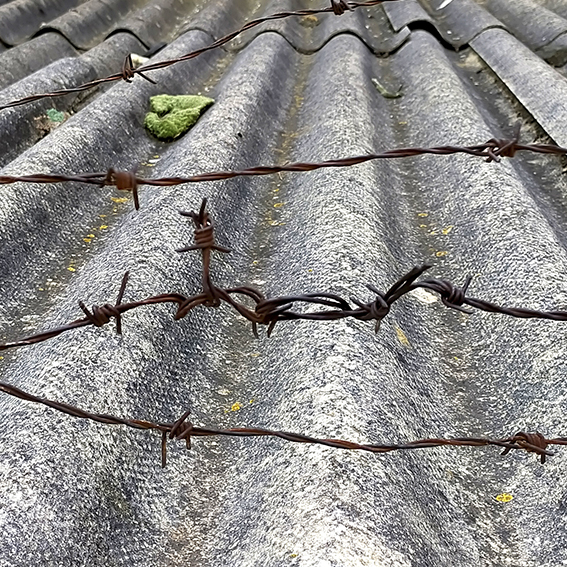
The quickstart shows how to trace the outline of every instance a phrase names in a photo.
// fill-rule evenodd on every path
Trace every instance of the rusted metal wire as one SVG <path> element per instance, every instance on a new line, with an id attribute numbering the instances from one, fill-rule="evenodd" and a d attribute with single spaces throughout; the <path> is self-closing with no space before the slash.
<path id="1" fill-rule="evenodd" d="M 266 22 L 297 16 L 307 16 L 327 13 L 342 14 L 347 10 L 352 10 L 363 7 L 370 7 L 382 4 L 385 0 L 371 0 L 356 2 L 347 2 L 343 0 L 331 0 L 331 6 L 326 8 L 281 12 L 250 21 L 241 28 L 222 37 L 209 45 L 179 57 L 145 65 L 138 68 L 134 68 L 130 54 L 125 59 L 121 71 L 103 78 L 97 79 L 71 88 L 61 89 L 47 93 L 35 94 L 15 100 L 0 106 L 0 111 L 10 108 L 27 104 L 41 99 L 62 97 L 69 94 L 82 92 L 103 84 L 123 80 L 130 83 L 136 74 L 153 84 L 157 83 L 147 76 L 147 72 L 165 68 L 181 62 L 193 59 L 205 53 L 218 48 L 228 43 L 239 35 L 246 31 Z"/>
<path id="2" fill-rule="evenodd" d="M 317 163 L 298 162 L 279 166 L 258 166 L 241 170 L 212 172 L 183 177 L 171 177 L 151 179 L 136 176 L 135 172 L 119 171 L 111 168 L 104 172 L 67 175 L 59 174 L 0 175 L 0 185 L 20 182 L 38 184 L 73 182 L 99 186 L 114 186 L 119 190 L 131 191 L 133 193 L 135 208 L 139 208 L 138 186 L 145 185 L 161 187 L 174 186 L 190 183 L 219 181 L 240 177 L 270 175 L 285 172 L 307 172 L 323 168 L 348 167 L 374 160 L 404 158 L 425 155 L 442 155 L 463 154 L 486 158 L 487 162 L 499 162 L 502 157 L 512 158 L 520 151 L 563 156 L 567 154 L 567 149 L 553 144 L 519 144 L 519 129 L 515 130 L 514 136 L 509 139 L 492 139 L 482 144 L 467 146 L 440 146 L 428 148 L 402 148 L 358 156 L 329 160 Z"/>
<path id="3" fill-rule="evenodd" d="M 463 306 L 467 306 L 487 312 L 503 314 L 518 318 L 536 318 L 567 322 L 567 311 L 540 311 L 535 309 L 502 307 L 488 301 L 466 296 L 472 278 L 468 277 L 461 288 L 446 280 L 431 278 L 417 281 L 432 266 L 426 265 L 415 267 L 393 284 L 385 293 L 370 285 L 366 286 L 376 297 L 366 303 L 353 297 L 348 301 L 336 294 L 321 292 L 267 298 L 257 289 L 247 286 L 228 288 L 217 287 L 212 280 L 210 270 L 211 255 L 213 251 L 228 253 L 229 249 L 216 244 L 214 238 L 214 227 L 204 199 L 199 212 L 180 212 L 184 216 L 191 218 L 194 224 L 195 244 L 178 250 L 181 254 L 187 251 L 200 250 L 202 255 L 202 291 L 192 296 L 175 293 L 160 294 L 142 300 L 122 303 L 129 275 L 125 274 L 122 280 L 116 304 L 94 305 L 90 311 L 81 301 L 79 305 L 85 316 L 60 327 L 38 333 L 16 341 L 0 344 L 0 351 L 42 342 L 74 329 L 93 325 L 101 328 L 115 318 L 117 333 L 122 333 L 122 315 L 130 310 L 149 305 L 172 303 L 178 307 L 173 319 L 179 320 L 185 317 L 197 306 L 217 307 L 225 301 L 251 323 L 254 335 L 258 337 L 257 325 L 266 325 L 269 338 L 277 322 L 295 320 L 334 321 L 346 318 L 352 318 L 363 321 L 375 321 L 375 331 L 378 332 L 381 322 L 389 313 L 394 303 L 413 290 L 423 288 L 438 294 L 446 307 L 470 314 Z M 317 306 L 315 311 L 294 310 L 297 305 Z M 237 299 L 246 297 L 255 304 L 252 309 Z"/>
<path id="4" fill-rule="evenodd" d="M 502 455 L 506 455 L 512 450 L 522 450 L 540 455 L 541 462 L 545 463 L 546 457 L 555 454 L 546 449 L 550 445 L 567 445 L 567 438 L 546 439 L 540 432 L 528 433 L 520 432 L 508 438 L 496 439 L 469 437 L 453 438 L 429 438 L 401 444 L 364 444 L 332 438 L 328 439 L 315 438 L 302 434 L 258 428 L 240 428 L 220 429 L 196 426 L 188 420 L 191 411 L 186 411 L 179 419 L 172 423 L 156 423 L 144 420 L 121 418 L 106 414 L 91 413 L 69 404 L 32 395 L 14 386 L 0 382 L 0 391 L 12 396 L 28 401 L 44 405 L 71 416 L 109 425 L 124 425 L 133 429 L 156 430 L 162 432 L 162 442 L 161 449 L 162 467 L 166 467 L 167 447 L 167 439 L 174 439 L 186 442 L 186 448 L 191 449 L 191 437 L 227 436 L 232 437 L 276 437 L 291 442 L 316 444 L 339 449 L 367 451 L 373 453 L 383 453 L 445 446 L 462 447 L 498 446 L 504 448 Z"/>

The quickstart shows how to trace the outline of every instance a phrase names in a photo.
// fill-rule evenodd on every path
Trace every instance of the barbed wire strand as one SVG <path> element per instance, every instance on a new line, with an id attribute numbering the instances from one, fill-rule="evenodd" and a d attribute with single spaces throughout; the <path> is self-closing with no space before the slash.
<path id="1" fill-rule="evenodd" d="M 88 90 L 100 85 L 121 80 L 131 83 L 133 78 L 137 75 L 150 82 L 156 84 L 154 80 L 146 76 L 148 72 L 165 68 L 181 62 L 187 61 L 227 44 L 241 34 L 257 26 L 267 22 L 296 16 L 300 17 L 327 13 L 342 14 L 347 10 L 353 10 L 364 7 L 371 7 L 381 4 L 386 0 L 370 0 L 358 2 L 346 2 L 342 0 L 331 0 L 331 6 L 326 8 L 281 12 L 250 21 L 241 28 L 222 37 L 205 47 L 198 49 L 179 57 L 145 65 L 138 68 L 134 68 L 131 55 L 125 57 L 121 72 L 110 75 L 104 78 L 96 79 L 74 87 L 56 90 L 51 92 L 31 95 L 15 100 L 0 106 L 0 111 L 47 98 L 55 98 Z"/>
<path id="2" fill-rule="evenodd" d="M 186 411 L 179 419 L 172 423 L 155 423 L 151 421 L 116 417 L 108 414 L 91 413 L 69 404 L 32 395 L 12 385 L 0 381 L 0 391 L 23 400 L 47 406 L 55 410 L 74 417 L 85 419 L 108 425 L 124 425 L 131 428 L 146 430 L 156 430 L 162 432 L 162 443 L 161 447 L 162 467 L 166 467 L 167 449 L 166 445 L 168 439 L 184 440 L 188 449 L 191 449 L 191 437 L 227 436 L 232 437 L 276 437 L 290 442 L 316 444 L 339 449 L 367 451 L 373 453 L 383 453 L 445 446 L 462 447 L 498 446 L 504 448 L 502 455 L 506 455 L 512 450 L 522 450 L 540 455 L 541 463 L 545 463 L 546 457 L 555 454 L 546 449 L 550 445 L 567 445 L 567 438 L 546 439 L 542 434 L 519 432 L 510 438 L 494 439 L 470 437 L 452 438 L 433 438 L 423 439 L 403 444 L 364 444 L 332 438 L 326 439 L 316 438 L 301 434 L 260 428 L 237 428 L 223 429 L 199 427 L 187 420 L 191 411 Z"/>
<path id="3" fill-rule="evenodd" d="M 133 192 L 135 208 L 139 209 L 138 189 L 140 185 L 163 187 L 182 185 L 187 183 L 208 182 L 231 179 L 237 177 L 270 175 L 285 172 L 307 172 L 323 168 L 348 167 L 379 159 L 395 159 L 426 155 L 450 155 L 460 153 L 485 158 L 487 162 L 499 162 L 502 157 L 513 158 L 518 151 L 528 151 L 534 153 L 563 156 L 567 154 L 567 148 L 551 144 L 519 144 L 519 128 L 517 127 L 513 137 L 509 139 L 500 139 L 494 138 L 482 144 L 467 146 L 440 146 L 428 148 L 402 148 L 352 157 L 342 158 L 315 163 L 300 162 L 277 166 L 258 166 L 241 170 L 210 172 L 184 177 L 169 177 L 154 179 L 139 177 L 132 171 L 121 171 L 111 168 L 104 172 L 66 175 L 58 173 L 52 174 L 0 175 L 0 185 L 17 183 L 50 184 L 73 182 L 100 186 L 113 186 L 120 190 Z"/>
<path id="4" fill-rule="evenodd" d="M 375 331 L 378 332 L 382 320 L 387 317 L 394 303 L 413 290 L 424 288 L 439 295 L 444 306 L 464 313 L 471 314 L 464 306 L 492 313 L 498 313 L 518 318 L 535 318 L 567 322 L 567 310 L 545 311 L 521 307 L 503 307 L 488 301 L 466 296 L 472 277 L 467 277 L 461 288 L 447 280 L 431 278 L 417 281 L 432 266 L 424 265 L 415 267 L 393 284 L 385 293 L 370 285 L 365 286 L 377 297 L 367 303 L 351 297 L 349 301 L 335 293 L 317 292 L 271 298 L 266 298 L 260 290 L 249 286 L 226 288 L 217 287 L 212 281 L 210 269 L 211 255 L 213 251 L 228 253 L 230 249 L 215 244 L 213 223 L 206 209 L 207 200 L 203 199 L 199 212 L 179 212 L 183 216 L 191 218 L 194 224 L 195 244 L 176 251 L 180 253 L 199 250 L 202 256 L 202 273 L 203 291 L 189 297 L 177 292 L 153 296 L 137 301 L 122 303 L 130 273 L 125 273 L 122 279 L 117 300 L 114 304 L 95 305 L 89 310 L 83 302 L 78 303 L 85 316 L 57 328 L 40 332 L 16 341 L 0 344 L 0 351 L 34 344 L 48 340 L 66 332 L 91 325 L 101 327 L 115 319 L 117 334 L 122 333 L 122 314 L 144 306 L 160 304 L 173 304 L 178 307 L 173 319 L 179 320 L 185 317 L 197 306 L 218 307 L 225 301 L 251 323 L 254 335 L 258 338 L 258 325 L 266 325 L 268 338 L 278 322 L 296 320 L 331 321 L 352 318 L 362 321 L 375 321 Z M 299 311 L 291 310 L 298 304 L 314 305 L 324 309 L 314 311 Z M 251 309 L 237 297 L 246 299 L 255 305 Z"/>

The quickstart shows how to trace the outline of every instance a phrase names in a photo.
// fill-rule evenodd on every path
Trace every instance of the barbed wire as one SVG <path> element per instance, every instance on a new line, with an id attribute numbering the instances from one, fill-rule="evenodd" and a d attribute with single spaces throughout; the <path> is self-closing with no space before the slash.
<path id="1" fill-rule="evenodd" d="M 567 445 L 567 438 L 546 439 L 540 432 L 531 433 L 519 432 L 509 438 L 495 439 L 470 437 L 452 438 L 431 438 L 418 440 L 403 444 L 364 444 L 332 438 L 326 439 L 316 438 L 301 434 L 260 428 L 241 428 L 219 429 L 196 426 L 188 420 L 191 411 L 186 411 L 179 419 L 172 423 L 156 423 L 144 420 L 120 418 L 107 414 L 91 413 L 69 404 L 34 396 L 14 386 L 0 382 L 0 391 L 12 396 L 28 401 L 44 405 L 71 416 L 108 425 L 124 425 L 131 428 L 146 430 L 156 430 L 162 433 L 161 454 L 162 467 L 166 467 L 167 451 L 167 441 L 174 439 L 186 442 L 186 448 L 191 449 L 191 437 L 227 436 L 232 437 L 276 437 L 290 442 L 316 444 L 338 449 L 359 450 L 374 453 L 385 453 L 445 446 L 462 447 L 498 446 L 504 448 L 502 455 L 506 455 L 512 450 L 522 450 L 539 454 L 542 465 L 546 460 L 546 456 L 555 455 L 546 448 L 550 445 Z"/>
<path id="2" fill-rule="evenodd" d="M 456 146 L 452 145 L 423 148 L 419 147 L 394 149 L 382 152 L 324 161 L 319 163 L 301 162 L 291 163 L 279 166 L 258 166 L 236 171 L 222 171 L 203 173 L 185 177 L 169 177 L 153 179 L 138 177 L 134 171 L 122 171 L 110 168 L 105 172 L 75 174 L 69 175 L 57 173 L 52 174 L 0 175 L 0 185 L 17 183 L 52 184 L 67 182 L 75 182 L 103 187 L 113 186 L 120 190 L 132 192 L 135 208 L 139 210 L 139 196 L 138 189 L 140 185 L 163 187 L 174 186 L 190 183 L 219 181 L 240 177 L 271 175 L 286 172 L 308 172 L 323 168 L 348 167 L 379 159 L 395 159 L 426 155 L 451 155 L 460 153 L 485 158 L 487 162 L 499 162 L 502 157 L 512 158 L 520 151 L 528 151 L 534 153 L 565 156 L 567 149 L 553 144 L 519 144 L 519 123 L 515 128 L 514 136 L 508 139 L 500 139 L 494 138 L 482 144 L 467 146 Z"/>
<path id="3" fill-rule="evenodd" d="M 448 280 L 431 278 L 418 281 L 419 277 L 432 266 L 426 265 L 415 267 L 393 284 L 385 293 L 370 285 L 365 286 L 375 295 L 375 299 L 365 303 L 351 296 L 350 302 L 336 294 L 324 292 L 309 293 L 271 298 L 266 298 L 260 290 L 248 285 L 222 289 L 213 283 L 210 272 L 211 252 L 216 251 L 229 254 L 230 249 L 216 245 L 214 237 L 214 225 L 206 208 L 207 200 L 203 199 L 199 212 L 180 212 L 182 216 L 190 217 L 194 224 L 195 245 L 176 250 L 180 253 L 200 250 L 202 257 L 202 292 L 188 297 L 180 293 L 166 293 L 127 303 L 122 303 L 129 276 L 129 271 L 123 277 L 115 304 L 94 305 L 90 310 L 82 301 L 78 303 L 85 316 L 60 327 L 35 334 L 16 341 L 0 344 L 0 351 L 42 342 L 72 330 L 93 325 L 100 328 L 115 318 L 117 334 L 122 334 L 122 314 L 147 305 L 173 304 L 178 307 L 173 319 L 181 320 L 198 306 L 219 307 L 224 301 L 251 323 L 254 335 L 259 338 L 258 325 L 266 325 L 268 338 L 272 333 L 277 322 L 293 320 L 334 321 L 346 318 L 352 318 L 362 321 L 375 321 L 375 332 L 379 330 L 381 321 L 389 314 L 393 304 L 406 294 L 419 288 L 424 288 L 439 295 L 444 306 L 467 314 L 472 314 L 465 306 L 491 313 L 499 313 L 518 318 L 537 318 L 558 321 L 567 321 L 567 311 L 541 311 L 524 307 L 515 308 L 499 306 L 489 301 L 466 296 L 472 277 L 467 277 L 462 287 L 456 286 Z M 297 304 L 312 305 L 324 308 L 316 311 L 293 311 Z M 251 300 L 255 305 L 251 308 L 236 298 Z"/>
<path id="4" fill-rule="evenodd" d="M 244 32 L 269 21 L 273 21 L 295 16 L 307 16 L 328 13 L 333 13 L 341 16 L 345 11 L 365 7 L 370 7 L 382 4 L 385 0 L 371 0 L 356 2 L 346 2 L 342 0 L 331 0 L 331 6 L 326 8 L 281 12 L 260 18 L 252 20 L 239 29 L 222 37 L 205 47 L 198 49 L 179 57 L 144 65 L 136 69 L 132 62 L 131 54 L 125 57 L 121 72 L 110 75 L 106 77 L 93 80 L 74 87 L 56 90 L 51 92 L 31 95 L 15 100 L 0 106 L 0 111 L 10 108 L 23 105 L 46 98 L 56 98 L 69 94 L 82 92 L 103 84 L 123 80 L 129 84 L 136 75 L 156 85 L 154 80 L 148 77 L 146 73 L 152 71 L 162 69 L 184 61 L 193 59 L 205 53 L 218 48 L 228 43 Z"/>

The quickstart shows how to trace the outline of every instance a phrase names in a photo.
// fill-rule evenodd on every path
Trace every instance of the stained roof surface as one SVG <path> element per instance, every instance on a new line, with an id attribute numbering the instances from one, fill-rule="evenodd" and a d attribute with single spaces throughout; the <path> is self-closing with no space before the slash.
<path id="1" fill-rule="evenodd" d="M 502 457 L 498 448 L 436 448 L 379 455 L 269 439 L 193 438 L 191 450 L 171 441 L 167 468 L 160 468 L 159 434 L 72 418 L 42 406 L 7 396 L 0 398 L 0 565 L 107 566 L 495 566 L 552 567 L 567 564 L 566 534 L 567 451 L 559 446 L 543 466 L 537 456 L 519 450 Z M 298 161 L 319 161 L 402 147 L 475 144 L 509 136 L 520 121 L 522 140 L 567 145 L 567 3 L 560 0 L 402 0 L 346 13 L 287 18 L 252 28 L 222 48 L 150 74 L 156 85 L 137 77 L 93 90 L 0 111 L 0 175 L 137 170 L 146 177 L 167 177 Z M 193 243 L 193 225 L 177 211 L 197 210 L 206 196 L 218 243 L 233 252 L 213 255 L 212 272 L 220 286 L 253 285 L 269 296 L 321 291 L 367 299 L 367 282 L 384 291 L 413 266 L 430 263 L 430 275 L 460 284 L 471 274 L 470 295 L 505 305 L 558 311 L 567 307 L 567 191 L 561 158 L 522 152 L 494 164 L 470 155 L 430 156 L 374 161 L 352 167 L 140 189 L 140 211 L 135 211 L 130 193 L 79 184 L 13 184 L 0 187 L 0 341 L 9 341 L 80 318 L 79 300 L 93 306 L 113 301 L 125 271 L 131 272 L 125 301 L 168 292 L 197 293 L 202 283 L 199 253 L 174 251 Z M 189 408 L 194 423 L 210 428 L 259 427 L 364 443 L 400 442 L 431 437 L 507 437 L 526 430 L 557 438 L 567 433 L 565 322 L 518 319 L 476 310 L 471 316 L 445 308 L 436 294 L 421 290 L 398 301 L 375 335 L 373 321 L 279 322 L 271 337 L 254 338 L 247 321 L 229 308 L 197 309 L 178 322 L 167 305 L 138 309 L 124 315 L 122 337 L 109 325 L 75 330 L 44 342 L 0 353 L 0 379 L 35 395 L 118 416 L 172 423 Z M 0 0 L 0 106 L 20 97 L 70 87 L 119 71 L 127 54 L 149 55 L 152 62 L 184 55 L 266 14 L 328 5 L 328 1 L 264 0 Z M 203 94 L 216 100 L 187 135 L 168 143 L 152 139 L 143 126 L 151 95 Z"/>

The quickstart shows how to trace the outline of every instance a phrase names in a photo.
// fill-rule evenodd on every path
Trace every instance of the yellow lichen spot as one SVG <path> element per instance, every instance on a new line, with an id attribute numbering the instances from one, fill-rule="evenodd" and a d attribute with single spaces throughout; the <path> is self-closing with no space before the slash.
<path id="1" fill-rule="evenodd" d="M 231 406 L 231 411 L 233 412 L 238 411 L 242 408 L 241 407 L 240 403 L 236 402 Z"/>
<path id="2" fill-rule="evenodd" d="M 454 227 L 453 225 L 450 225 L 441 230 L 444 235 L 448 235 L 451 232 Z"/>
<path id="3" fill-rule="evenodd" d="M 100 230 L 104 230 L 108 228 L 108 225 L 101 225 L 99 228 Z"/>
<path id="4" fill-rule="evenodd" d="M 426 228 L 429 226 L 425 224 L 420 224 L 420 226 L 419 224 L 420 228 Z"/>
<path id="5" fill-rule="evenodd" d="M 282 202 L 278 203 L 273 204 L 274 208 L 280 208 L 285 204 Z"/>
<path id="6" fill-rule="evenodd" d="M 254 265 L 258 265 L 259 263 L 259 261 L 257 260 L 253 260 L 252 263 Z"/>
<path id="7" fill-rule="evenodd" d="M 399 121 L 399 125 L 406 125 L 409 123 L 406 121 Z"/>
<path id="8" fill-rule="evenodd" d="M 280 223 L 277 221 L 272 220 L 269 224 L 272 226 L 278 226 Z"/>
<path id="9" fill-rule="evenodd" d="M 90 238 L 95 238 L 95 235 L 93 234 L 88 234 L 87 237 Z"/>
<path id="10" fill-rule="evenodd" d="M 319 19 L 314 15 L 305 15 L 300 21 L 301 25 L 312 28 L 313 27 L 317 26 L 319 23 Z"/>
<path id="11" fill-rule="evenodd" d="M 255 399 L 252 399 L 248 402 L 251 404 L 255 402 Z"/>
<path id="12" fill-rule="evenodd" d="M 428 234 L 432 235 L 436 235 L 439 233 L 435 230 L 433 230 Z"/>
<path id="13" fill-rule="evenodd" d="M 417 216 L 420 217 L 428 217 L 428 214 L 430 213 L 425 212 L 424 212 L 417 213 Z"/>
<path id="14" fill-rule="evenodd" d="M 307 269 L 307 271 L 311 273 L 312 271 L 313 273 L 313 269 Z"/>
<path id="15" fill-rule="evenodd" d="M 39 291 L 44 291 L 44 288 L 39 288 L 38 287 Z"/>
<path id="16" fill-rule="evenodd" d="M 73 272 L 75 272 L 76 271 L 74 267 L 68 267 L 67 270 Z"/>
<path id="17" fill-rule="evenodd" d="M 292 558 L 295 558 L 299 556 L 297 555 L 299 554 L 294 553 L 290 554 L 291 559 Z"/>
<path id="18" fill-rule="evenodd" d="M 507 493 L 503 493 L 499 494 L 495 497 L 497 501 L 506 503 L 511 501 L 513 498 L 513 496 L 511 494 Z"/>
<path id="19" fill-rule="evenodd" d="M 448 255 L 448 252 L 446 251 L 438 251 L 434 254 L 438 257 L 443 257 Z"/>
<path id="20" fill-rule="evenodd" d="M 105 214 L 100 214 L 99 216 L 100 218 L 104 218 L 108 216 Z"/>
<path id="21" fill-rule="evenodd" d="M 411 345 L 407 337 L 401 328 L 395 325 L 395 329 L 397 337 L 400 343 L 404 346 L 409 348 Z"/>
<path id="22" fill-rule="evenodd" d="M 252 357 L 259 357 L 260 355 L 260 353 L 256 352 L 252 353 L 249 355 Z"/>
<path id="23" fill-rule="evenodd" d="M 89 243 L 93 240 L 90 238 L 83 238 L 83 241 L 87 243 Z"/>
<path id="24" fill-rule="evenodd" d="M 280 188 L 276 188 L 272 191 L 275 193 L 279 192 L 280 190 Z"/>
<path id="25" fill-rule="evenodd" d="M 128 202 L 128 198 L 123 198 L 111 197 L 111 201 L 115 202 L 116 203 L 124 203 Z"/>

